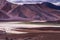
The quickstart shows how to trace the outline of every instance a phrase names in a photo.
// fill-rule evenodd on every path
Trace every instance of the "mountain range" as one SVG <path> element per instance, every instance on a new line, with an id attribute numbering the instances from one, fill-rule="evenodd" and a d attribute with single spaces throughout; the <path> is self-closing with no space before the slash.
<path id="1" fill-rule="evenodd" d="M 56 21 L 60 20 L 60 6 L 57 6 L 52 4 L 48 2 L 43 2 L 42 4 L 36 3 L 38 4 L 29 4 L 19 5 L 10 3 L 4 0 L 0 0 L 0 20 L 5 20 L 3 21 L 9 20 L 9 21 L 13 20 L 14 21 L 39 21 L 39 22 L 43 21 L 47 22 L 45 21 Z"/>

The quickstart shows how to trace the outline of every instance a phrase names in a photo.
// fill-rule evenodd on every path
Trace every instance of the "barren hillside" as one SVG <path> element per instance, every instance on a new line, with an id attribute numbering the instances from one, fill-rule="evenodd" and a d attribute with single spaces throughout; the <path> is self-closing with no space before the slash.
<path id="1" fill-rule="evenodd" d="M 12 21 L 10 20 L 21 21 L 35 21 L 33 20 L 42 21 L 56 21 L 60 20 L 60 10 L 55 10 L 57 9 L 50 8 L 43 3 L 44 4 L 31 4 L 27 5 L 29 4 L 22 5 L 18 5 L 10 3 L 4 0 L 0 0 L 0 20 L 8 20 Z"/>

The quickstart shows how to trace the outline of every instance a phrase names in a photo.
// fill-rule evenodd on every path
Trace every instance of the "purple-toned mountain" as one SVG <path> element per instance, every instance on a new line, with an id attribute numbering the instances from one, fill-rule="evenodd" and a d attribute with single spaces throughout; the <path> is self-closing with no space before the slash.
<path id="1" fill-rule="evenodd" d="M 60 20 L 60 10 L 58 10 L 51 8 L 46 5 L 46 3 L 44 4 L 45 3 L 41 4 L 30 4 L 18 5 L 10 3 L 4 0 L 0 0 L 0 20 L 4 20 L 7 21 L 5 20 L 12 21 L 40 21 L 38 22 L 45 21 L 43 22 L 50 21 L 56 21 Z"/>

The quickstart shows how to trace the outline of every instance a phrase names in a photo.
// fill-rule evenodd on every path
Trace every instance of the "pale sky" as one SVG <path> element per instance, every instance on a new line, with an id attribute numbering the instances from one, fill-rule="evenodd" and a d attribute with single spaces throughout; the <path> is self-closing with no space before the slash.
<path id="1" fill-rule="evenodd" d="M 43 1 L 38 3 L 46 2 L 49 2 L 55 4 L 53 5 L 57 5 L 60 6 L 60 0 L 7 0 L 7 1 L 12 3 L 15 4 L 19 5 L 28 4 L 35 4 L 39 2 L 25 2 L 26 1 Z M 24 1 L 24 2 L 20 2 L 20 1 Z"/>
<path id="2" fill-rule="evenodd" d="M 55 1 L 53 2 L 59 1 L 60 1 L 60 0 L 6 0 L 8 1 L 12 1 L 10 2 L 15 1 L 41 1 L 48 2 L 52 2 Z"/>

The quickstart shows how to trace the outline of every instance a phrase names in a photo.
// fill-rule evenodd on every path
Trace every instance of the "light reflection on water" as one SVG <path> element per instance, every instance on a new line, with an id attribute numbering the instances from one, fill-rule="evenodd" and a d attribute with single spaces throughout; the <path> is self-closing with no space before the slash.
<path id="1" fill-rule="evenodd" d="M 0 22 L 0 30 L 5 31 L 8 33 L 12 33 L 19 34 L 29 33 L 27 32 L 20 32 L 12 30 L 12 29 L 21 28 L 34 28 L 47 27 L 60 27 L 60 25 L 58 25 L 52 24 L 54 25 L 48 24 L 50 25 L 44 24 L 46 25 L 40 24 L 27 24 L 20 22 Z"/>

